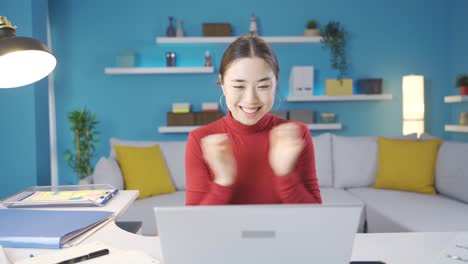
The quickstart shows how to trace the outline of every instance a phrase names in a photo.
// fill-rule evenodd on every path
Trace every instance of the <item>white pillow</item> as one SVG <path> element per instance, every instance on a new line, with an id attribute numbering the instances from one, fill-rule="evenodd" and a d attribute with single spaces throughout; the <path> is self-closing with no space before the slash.
<path id="1" fill-rule="evenodd" d="M 363 187 L 367 187 L 374 183 L 377 170 L 377 137 L 348 137 L 333 135 L 332 138 L 333 174 L 334 187 L 340 188 Z"/>
<path id="2" fill-rule="evenodd" d="M 123 176 L 120 169 L 119 165 L 115 159 L 109 158 L 101 157 L 96 165 L 94 170 L 93 177 L 94 184 L 109 184 L 115 187 L 120 190 L 124 190 L 124 183 Z"/>
<path id="3" fill-rule="evenodd" d="M 332 158 L 331 137 L 331 133 L 324 133 L 317 136 L 313 137 L 313 141 L 315 156 L 316 172 L 320 188 L 321 187 L 332 187 L 333 183 Z"/>
<path id="4" fill-rule="evenodd" d="M 438 192 L 449 197 L 468 203 L 468 194 L 467 190 L 468 182 L 468 164 L 467 160 L 468 148 L 468 143 L 456 142 L 451 142 L 445 141 L 440 146 L 437 159 L 435 177 L 435 187 Z"/>

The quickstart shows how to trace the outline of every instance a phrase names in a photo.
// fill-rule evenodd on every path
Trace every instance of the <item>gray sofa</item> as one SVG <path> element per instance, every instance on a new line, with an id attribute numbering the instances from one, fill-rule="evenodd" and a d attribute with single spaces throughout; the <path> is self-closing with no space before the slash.
<path id="1" fill-rule="evenodd" d="M 438 195 L 429 195 L 416 193 L 370 188 L 374 182 L 377 170 L 377 137 L 344 137 L 326 133 L 313 138 L 315 149 L 317 174 L 324 204 L 361 205 L 363 210 L 358 232 L 398 232 L 453 231 L 468 230 L 468 144 L 459 142 L 443 142 L 438 153 L 436 168 L 436 180 L 435 185 Z M 129 209 L 117 220 L 122 221 L 143 221 L 142 231 L 143 235 L 153 235 L 157 234 L 155 218 L 153 212 L 153 207 L 161 206 L 184 205 L 185 201 L 185 171 L 184 166 L 185 142 L 159 142 L 125 141 L 111 138 L 111 144 L 138 146 L 149 146 L 155 144 L 159 144 L 164 156 L 174 184 L 177 190 L 175 193 L 160 195 L 135 201 Z M 122 176 L 115 161 L 115 153 L 111 150 L 108 161 L 113 161 L 112 166 L 100 166 L 102 159 L 97 164 L 94 179 L 94 183 L 110 183 L 115 185 L 122 184 Z M 414 136 L 409 136 L 407 140 L 419 140 Z"/>

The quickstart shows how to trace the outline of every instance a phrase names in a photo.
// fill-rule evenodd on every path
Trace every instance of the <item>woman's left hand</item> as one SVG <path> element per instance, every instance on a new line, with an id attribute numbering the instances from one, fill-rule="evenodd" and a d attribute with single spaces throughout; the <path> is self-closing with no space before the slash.
<path id="1" fill-rule="evenodd" d="M 269 161 L 272 168 L 276 175 L 280 176 L 284 176 L 292 172 L 296 163 L 298 157 L 303 149 L 305 144 L 304 140 L 300 136 L 300 129 L 298 125 L 294 123 L 285 123 L 273 128 L 270 132 L 270 140 Z"/>

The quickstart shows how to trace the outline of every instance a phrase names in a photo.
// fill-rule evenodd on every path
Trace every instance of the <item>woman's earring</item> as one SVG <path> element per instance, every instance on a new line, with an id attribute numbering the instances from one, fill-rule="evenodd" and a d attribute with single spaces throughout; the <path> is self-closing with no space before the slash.
<path id="1" fill-rule="evenodd" d="M 223 93 L 220 97 L 219 102 L 220 107 L 223 111 L 224 112 L 226 110 L 223 106 L 222 101 L 222 97 L 223 99 L 224 95 Z"/>
<path id="2" fill-rule="evenodd" d="M 273 107 L 274 112 L 275 111 L 278 110 L 281 104 L 282 100 L 281 96 L 276 93 L 275 97 L 277 97 L 277 100 L 274 101 L 278 103 L 276 107 Z"/>

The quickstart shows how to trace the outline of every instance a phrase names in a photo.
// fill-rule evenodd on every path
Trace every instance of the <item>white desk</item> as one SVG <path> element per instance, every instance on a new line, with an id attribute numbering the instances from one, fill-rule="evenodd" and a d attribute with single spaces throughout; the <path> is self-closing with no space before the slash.
<path id="1" fill-rule="evenodd" d="M 391 264 L 404 264 L 427 263 L 433 262 L 438 253 L 455 237 L 456 232 L 435 232 L 431 233 L 387 233 L 357 234 L 355 240 L 352 255 L 352 260 L 381 260 Z M 125 249 L 140 250 L 156 258 L 160 259 L 160 243 L 158 237 L 147 237 L 134 234 L 125 231 L 116 226 L 113 221 L 88 238 L 83 243 L 98 241 L 102 242 L 116 248 Z M 117 213 L 122 213 L 136 198 L 139 192 L 133 191 L 123 191 L 107 206 L 98 210 L 116 210 Z M 44 249 L 22 249 L 4 248 L 7 255 L 13 262 L 27 257 L 31 254 L 37 255 L 53 251 Z"/>

